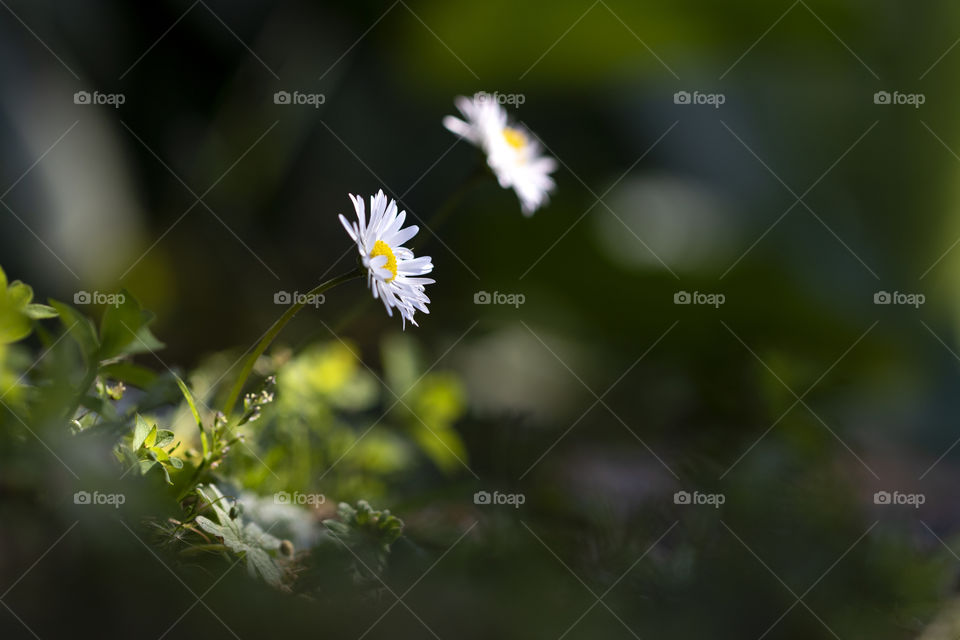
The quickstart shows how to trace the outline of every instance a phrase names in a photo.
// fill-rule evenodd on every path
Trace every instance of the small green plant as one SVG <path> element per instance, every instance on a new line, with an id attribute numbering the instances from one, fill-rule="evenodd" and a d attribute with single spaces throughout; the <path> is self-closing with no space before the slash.
<path id="1" fill-rule="evenodd" d="M 172 431 L 158 428 L 155 424 L 151 427 L 138 413 L 136 417 L 135 429 L 132 437 L 131 448 L 138 461 L 141 473 L 145 474 L 154 467 L 160 467 L 168 484 L 173 484 L 170 478 L 170 469 L 178 470 L 183 468 L 183 461 L 179 458 L 172 455 L 180 443 L 174 443 L 175 435 Z"/>
<path id="2" fill-rule="evenodd" d="M 222 384 L 204 386 L 204 379 L 224 380 L 224 373 L 208 374 L 203 365 L 186 377 L 204 392 L 198 396 L 182 376 L 168 369 L 158 372 L 140 363 L 143 355 L 154 358 L 163 345 L 148 328 L 154 318 L 128 290 L 113 294 L 98 323 L 71 306 L 53 299 L 48 306 L 34 303 L 32 288 L 20 282 L 9 283 L 0 269 L 0 383 L 15 420 L 0 434 L 19 450 L 29 443 L 28 435 L 46 433 L 112 444 L 119 481 L 147 483 L 140 489 L 153 493 L 163 507 L 150 517 L 156 545 L 186 558 L 223 556 L 229 562 L 244 561 L 251 576 L 283 590 L 297 590 L 297 567 L 306 563 L 313 545 L 339 549 L 347 567 L 360 557 L 376 572 L 384 570 L 391 545 L 403 534 L 400 519 L 361 500 L 354 507 L 341 503 L 337 520 L 315 511 L 326 501 L 315 493 L 309 502 L 280 505 L 267 494 L 309 487 L 319 468 L 336 469 L 325 485 L 345 496 L 382 497 L 386 476 L 414 467 L 417 447 L 440 467 L 449 470 L 448 458 L 422 445 L 423 429 L 445 434 L 446 442 L 464 453 L 450 425 L 462 413 L 463 397 L 447 373 L 420 374 L 411 341 L 393 341 L 385 351 L 386 378 L 403 392 L 429 423 L 417 425 L 409 409 L 388 411 L 387 420 L 375 420 L 367 412 L 379 406 L 390 407 L 397 393 L 364 365 L 352 348 L 342 341 L 314 345 L 295 357 L 279 349 L 277 357 L 259 356 L 240 376 L 247 391 L 238 407 L 227 401 L 225 412 L 211 409 L 214 398 L 228 389 Z M 33 364 L 23 341 L 34 334 L 50 355 Z M 60 333 L 42 322 L 58 318 Z M 246 380 L 256 370 L 258 382 Z"/>
<path id="3" fill-rule="evenodd" d="M 362 277 L 388 315 L 399 314 L 404 329 L 428 311 L 433 260 L 408 248 L 420 227 L 407 224 L 406 213 L 380 190 L 368 200 L 351 194 L 356 219 L 338 218 L 357 251 L 357 268 L 320 284 L 304 295 L 276 294 L 290 306 L 238 363 L 210 376 L 203 366 L 185 379 L 164 364 L 159 373 L 136 359 L 165 348 L 149 329 L 154 318 L 127 289 L 108 296 L 98 324 L 72 306 L 52 299 L 47 305 L 33 303 L 33 289 L 0 273 L 0 392 L 22 428 L 0 436 L 22 449 L 28 433 L 50 449 L 38 432 L 108 444 L 123 468 L 139 470 L 145 484 L 162 473 L 161 509 L 150 517 L 160 545 L 185 555 L 214 550 L 245 561 L 250 574 L 276 587 L 294 588 L 295 543 L 269 531 L 282 522 L 308 544 L 339 542 L 357 560 L 356 573 L 383 572 L 392 546 L 403 534 L 403 522 L 387 510 L 374 510 L 366 500 L 384 495 L 388 479 L 425 459 L 447 476 L 466 466 L 467 449 L 453 425 L 465 411 L 465 393 L 455 376 L 424 368 L 412 340 L 391 337 L 382 341 L 385 383 L 344 340 L 314 346 L 291 358 L 266 353 L 293 316 L 340 284 Z M 556 163 L 541 152 L 530 131 L 508 123 L 501 106 L 476 98 L 456 100 L 465 120 L 449 117 L 443 121 L 449 130 L 479 146 L 502 187 L 515 189 L 526 216 L 547 203 Z M 312 483 L 322 481 L 343 497 L 358 500 L 355 506 L 340 502 L 335 520 L 328 511 L 309 513 L 325 504 L 325 494 L 311 493 L 304 504 L 289 501 Z M 49 363 L 35 368 L 25 364 L 16 344 L 34 333 L 50 354 Z M 244 500 L 266 519 L 262 494 L 276 492 L 272 526 L 244 517 Z M 58 317 L 61 335 L 57 336 L 40 322 Z M 178 418 L 187 416 L 192 425 L 184 429 Z M 380 409 L 379 419 L 365 412 Z"/>
<path id="4" fill-rule="evenodd" d="M 283 541 L 265 532 L 254 522 L 245 522 L 237 506 L 230 506 L 227 499 L 216 486 L 211 484 L 197 489 L 199 495 L 213 512 L 216 521 L 199 514 L 195 520 L 200 529 L 219 538 L 224 547 L 244 560 L 251 577 L 259 577 L 274 586 L 280 586 L 283 582 L 283 571 L 276 560 L 280 553 Z"/>
<path id="5" fill-rule="evenodd" d="M 389 510 L 374 510 L 366 500 L 359 500 L 355 507 L 345 502 L 339 503 L 337 513 L 339 519 L 326 519 L 324 524 L 330 532 L 346 545 L 350 547 L 357 556 L 359 565 L 354 568 L 359 575 L 363 575 L 365 569 L 380 572 L 386 566 L 391 546 L 402 534 L 404 526 L 402 520 L 391 514 Z"/>

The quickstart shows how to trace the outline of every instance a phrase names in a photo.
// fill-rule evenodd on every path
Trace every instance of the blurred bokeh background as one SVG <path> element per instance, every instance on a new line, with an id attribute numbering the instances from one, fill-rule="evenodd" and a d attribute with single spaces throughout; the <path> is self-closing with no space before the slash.
<path id="1" fill-rule="evenodd" d="M 354 599 L 321 553 L 311 571 L 330 583 L 325 598 L 306 600 L 274 592 L 237 574 L 181 566 L 169 571 L 108 514 L 102 524 L 64 504 L 45 513 L 0 489 L 0 621 L 6 637 L 56 637 L 68 626 L 100 637 L 161 634 L 200 596 L 172 633 L 241 638 L 311 633 L 337 637 L 544 638 L 914 638 L 952 602 L 960 546 L 958 321 L 960 128 L 957 120 L 960 8 L 955 2 L 617 0 L 534 2 L 164 0 L 159 2 L 3 0 L 0 20 L 0 265 L 46 298 L 127 289 L 158 316 L 153 330 L 167 348 L 138 362 L 184 373 L 198 389 L 212 385 L 282 312 L 276 293 L 302 291 L 352 267 L 356 254 L 335 216 L 352 210 L 346 194 L 386 190 L 422 228 L 415 246 L 435 263 L 431 313 L 405 333 L 358 282 L 340 287 L 296 318 L 269 354 L 280 373 L 278 403 L 261 427 L 273 435 L 264 460 L 238 456 L 233 478 L 263 495 L 297 489 L 388 507 L 408 524 L 378 598 Z M 516 97 L 509 116 L 533 130 L 560 163 L 552 203 L 529 219 L 493 179 L 469 182 L 483 162 L 477 151 L 441 128 L 455 97 L 482 91 Z M 523 495 L 521 507 L 475 504 L 478 490 Z M 483 291 L 523 295 L 522 306 L 474 303 Z M 675 303 L 681 292 L 722 295 L 722 305 Z M 876 492 L 924 497 L 921 507 L 884 504 Z M 281 91 L 321 96 L 315 105 L 276 104 Z M 722 496 L 722 506 L 682 504 L 682 492 Z M 449 217 L 433 219 L 455 192 L 461 196 Z M 347 407 L 361 418 L 334 424 L 331 417 Z M 77 104 L 78 91 L 116 104 Z M 28 569 L 76 519 L 78 527 Z M 58 466 L 41 448 L 37 464 Z"/>

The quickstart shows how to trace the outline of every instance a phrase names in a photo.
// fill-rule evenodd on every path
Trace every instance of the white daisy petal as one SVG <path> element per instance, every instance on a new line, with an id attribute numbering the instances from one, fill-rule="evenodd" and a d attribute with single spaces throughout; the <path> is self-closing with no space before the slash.
<path id="1" fill-rule="evenodd" d="M 393 237 L 399 231 L 405 218 L 405 214 L 403 217 L 399 216 L 395 216 L 390 222 L 389 224 L 385 224 L 381 233 L 381 239 L 391 244 L 391 246 L 396 246 L 402 243 L 393 241 Z"/>
<path id="2" fill-rule="evenodd" d="M 341 223 L 344 227 L 350 237 L 355 241 L 357 240 L 358 236 L 357 230 L 355 228 L 355 223 L 351 223 L 341 214 L 339 214 L 339 218 Z"/>
<path id="3" fill-rule="evenodd" d="M 446 116 L 443 120 L 443 126 L 452 133 L 471 142 L 476 143 L 476 133 L 473 127 L 469 124 L 458 118 L 451 116 Z"/>
<path id="4" fill-rule="evenodd" d="M 384 222 L 385 228 L 389 228 L 393 226 L 398 216 L 398 208 L 394 200 L 390 200 L 384 215 Z M 398 224 L 396 228 L 400 228 Z"/>
<path id="5" fill-rule="evenodd" d="M 434 266 L 429 256 L 416 257 L 410 249 L 400 246 L 414 237 L 418 231 L 418 226 L 402 227 L 407 215 L 404 211 L 399 211 L 396 203 L 380 190 L 370 198 L 369 220 L 367 218 L 363 199 L 359 196 L 349 195 L 356 211 L 359 223 L 351 223 L 341 214 L 340 220 L 351 239 L 356 243 L 367 272 L 368 285 L 374 298 L 382 301 L 388 314 L 392 317 L 394 308 L 399 311 L 404 328 L 408 320 L 413 326 L 419 326 L 413 318 L 417 310 L 429 314 L 427 305 L 430 301 L 424 292 L 424 286 L 433 283 L 433 279 L 416 277 L 431 272 Z"/>
<path id="6" fill-rule="evenodd" d="M 555 159 L 541 154 L 541 146 L 530 132 L 521 127 L 509 124 L 506 110 L 490 94 L 478 93 L 472 99 L 460 96 L 453 101 L 466 120 L 450 116 L 443 118 L 444 127 L 483 150 L 487 158 L 487 162 L 502 188 L 515 190 L 524 214 L 529 215 L 548 202 L 549 193 L 555 189 L 555 182 L 548 176 L 558 168 Z"/>
<path id="7" fill-rule="evenodd" d="M 429 272 L 432 268 L 431 257 L 422 257 L 403 261 L 398 267 L 398 271 L 408 274 L 413 274 L 417 275 Z"/>
<path id="8" fill-rule="evenodd" d="M 404 244 L 416 235 L 419 230 L 419 226 L 414 225 L 393 233 L 390 237 L 389 243 L 392 246 L 399 246 Z"/>
<path id="9" fill-rule="evenodd" d="M 355 209 L 357 213 L 359 222 L 359 229 L 362 234 L 366 231 L 366 221 L 364 204 L 362 199 L 358 196 L 351 196 L 351 200 L 353 201 Z"/>

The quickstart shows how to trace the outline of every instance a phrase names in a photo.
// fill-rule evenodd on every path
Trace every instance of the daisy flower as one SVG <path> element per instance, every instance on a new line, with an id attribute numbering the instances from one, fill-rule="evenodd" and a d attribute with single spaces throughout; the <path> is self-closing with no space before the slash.
<path id="1" fill-rule="evenodd" d="M 381 299 L 390 317 L 394 307 L 398 310 L 403 320 L 404 328 L 407 320 L 418 327 L 414 317 L 415 310 L 429 313 L 426 305 L 431 300 L 424 294 L 425 285 L 435 283 L 433 279 L 418 277 L 432 272 L 433 267 L 430 256 L 415 258 L 412 251 L 401 246 L 417 234 L 419 228 L 414 225 L 402 228 L 406 215 L 405 211 L 399 212 L 395 201 L 386 197 L 381 189 L 376 195 L 370 197 L 370 219 L 366 219 L 364 201 L 360 196 L 349 195 L 356 211 L 359 222 L 350 222 L 341 214 L 339 218 L 350 237 L 356 242 L 362 262 L 368 273 L 368 283 L 375 299 Z"/>
<path id="2" fill-rule="evenodd" d="M 482 149 L 486 155 L 488 164 L 496 176 L 501 188 L 512 188 L 519 198 L 524 216 L 530 216 L 549 201 L 549 194 L 555 187 L 555 183 L 549 174 L 557 169 L 557 163 L 553 158 L 542 154 L 540 145 L 529 132 L 520 126 L 509 124 L 506 110 L 487 94 L 478 94 L 472 98 L 459 97 L 454 101 L 465 120 L 452 116 L 446 116 L 442 122 L 448 130 Z"/>

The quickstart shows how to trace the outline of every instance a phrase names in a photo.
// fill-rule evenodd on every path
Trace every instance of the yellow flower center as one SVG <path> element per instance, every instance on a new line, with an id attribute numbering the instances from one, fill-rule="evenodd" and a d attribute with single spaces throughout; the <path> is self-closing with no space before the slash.
<path id="1" fill-rule="evenodd" d="M 393 281 L 397 276 L 397 260 L 391 248 L 386 243 L 381 240 L 376 240 L 373 250 L 370 254 L 371 259 L 380 256 L 387 256 L 387 263 L 382 267 L 392 272 L 392 277 L 385 281 L 389 282 Z"/>
<path id="2" fill-rule="evenodd" d="M 527 141 L 526 135 L 521 131 L 517 129 L 509 127 L 505 127 L 503 130 L 503 136 L 508 144 L 515 149 L 520 150 L 526 145 Z"/>

